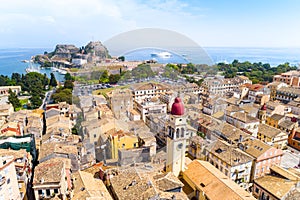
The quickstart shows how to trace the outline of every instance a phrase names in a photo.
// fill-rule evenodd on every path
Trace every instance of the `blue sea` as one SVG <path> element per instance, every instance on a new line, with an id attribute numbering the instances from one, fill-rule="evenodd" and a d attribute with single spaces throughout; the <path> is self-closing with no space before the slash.
<path id="1" fill-rule="evenodd" d="M 21 61 L 23 60 L 30 60 L 32 56 L 39 54 L 43 54 L 46 51 L 50 52 L 54 50 L 53 49 L 45 48 L 9 48 L 7 49 L 0 49 L 0 74 L 4 75 L 11 76 L 12 73 L 16 73 L 25 74 L 25 70 L 28 66 L 29 68 L 29 63 L 25 63 Z M 62 75 L 56 72 L 53 72 L 57 80 L 61 81 L 64 79 L 64 75 Z M 42 73 L 46 73 L 50 78 L 51 69 L 41 69 L 40 72 Z M 38 65 L 36 64 L 32 64 L 33 66 L 38 67 Z"/>
<path id="2" fill-rule="evenodd" d="M 124 55 L 127 60 L 145 60 L 154 59 L 161 63 L 186 63 L 190 62 L 199 64 L 204 63 L 211 64 L 221 62 L 231 63 L 235 59 L 242 61 L 257 62 L 268 63 L 272 66 L 276 66 L 280 64 L 288 62 L 292 65 L 298 66 L 300 63 L 300 48 L 259 48 L 215 47 L 208 47 L 201 49 L 195 49 L 191 48 L 179 49 L 171 51 L 172 56 L 166 58 L 156 57 L 158 56 L 153 57 L 153 53 L 160 53 L 168 50 L 156 49 L 141 49 L 130 52 Z M 0 49 L 0 74 L 11 76 L 11 74 L 15 72 L 20 73 L 24 73 L 29 64 L 21 62 L 23 60 L 30 60 L 31 56 L 42 54 L 46 51 L 50 52 L 54 49 L 46 48 L 15 48 L 11 49 Z M 41 69 L 41 73 L 46 73 L 48 76 L 51 72 L 51 69 Z M 63 80 L 63 76 L 55 72 L 54 74 L 58 80 Z"/>
<path id="3" fill-rule="evenodd" d="M 230 63 L 236 59 L 242 62 L 247 61 L 252 62 L 257 62 L 268 63 L 273 67 L 287 62 L 294 66 L 298 66 L 300 63 L 300 48 L 256 48 L 222 47 L 208 47 L 202 48 L 198 47 L 190 48 L 172 49 L 172 51 L 151 48 L 139 49 L 129 52 L 124 55 L 126 60 L 130 61 L 137 60 L 148 60 L 153 59 L 161 63 L 186 63 L 190 62 L 198 64 L 209 64 L 209 65 L 221 62 Z M 152 57 L 153 53 L 159 53 L 167 51 L 173 55 L 169 58 Z"/>

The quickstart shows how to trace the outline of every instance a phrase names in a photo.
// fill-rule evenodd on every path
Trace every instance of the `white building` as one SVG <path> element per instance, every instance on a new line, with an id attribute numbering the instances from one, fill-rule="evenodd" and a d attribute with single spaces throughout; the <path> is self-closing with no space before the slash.
<path id="1" fill-rule="evenodd" d="M 204 80 L 201 86 L 203 88 L 203 92 L 206 94 L 211 95 L 224 95 L 228 92 L 232 92 L 236 90 L 242 85 L 248 83 L 248 84 L 252 84 L 252 81 L 247 78 L 248 77 L 242 76 L 238 76 L 233 78 L 219 79 L 220 78 L 208 79 Z"/>
<path id="2" fill-rule="evenodd" d="M 154 83 L 143 83 L 141 84 L 137 84 L 132 86 L 132 88 L 133 100 L 138 101 L 155 97 L 157 98 L 161 97 L 159 96 L 171 90 L 168 87 L 162 84 Z"/>
<path id="3" fill-rule="evenodd" d="M 213 143 L 207 148 L 208 152 L 208 161 L 228 177 L 244 188 L 248 188 L 251 176 L 251 170 L 253 158 L 241 150 L 237 148 L 233 147 L 229 144 L 221 140 L 217 140 L 217 141 Z"/>
<path id="4" fill-rule="evenodd" d="M 14 157 L 12 156 L 2 156 L 4 157 L 0 157 L 0 200 L 8 200 L 6 199 L 15 200 L 21 200 L 21 199 L 17 177 L 14 162 Z"/>
<path id="5" fill-rule="evenodd" d="M 143 101 L 138 101 L 140 102 L 135 101 L 134 104 L 135 109 L 140 113 L 141 117 L 141 118 L 144 122 L 146 121 L 146 117 L 150 114 L 163 114 L 167 113 L 167 105 L 163 103 L 156 99 L 146 99 Z"/>
<path id="6" fill-rule="evenodd" d="M 35 169 L 34 177 L 33 182 L 33 187 L 35 198 L 37 200 L 48 198 L 52 198 L 56 196 L 60 196 L 63 200 L 67 199 L 67 196 L 69 193 L 68 189 L 71 189 L 70 170 L 71 161 L 66 158 L 53 158 L 49 160 L 39 164 Z"/>
<path id="7" fill-rule="evenodd" d="M 245 113 L 241 112 L 237 112 L 232 115 L 233 116 L 226 115 L 226 121 L 231 124 L 240 129 L 246 130 L 252 133 L 252 136 L 257 137 L 258 130 L 258 126 L 260 122 L 258 118 L 252 117 Z"/>

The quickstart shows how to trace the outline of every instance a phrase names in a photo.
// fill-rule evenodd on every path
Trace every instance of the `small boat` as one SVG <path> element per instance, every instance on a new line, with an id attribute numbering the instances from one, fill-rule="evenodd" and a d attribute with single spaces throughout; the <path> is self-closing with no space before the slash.
<path id="1" fill-rule="evenodd" d="M 39 69 L 33 67 L 29 67 L 25 69 L 26 73 L 35 72 L 36 72 L 40 73 Z"/>
<path id="2" fill-rule="evenodd" d="M 31 61 L 29 61 L 29 66 L 25 69 L 26 73 L 35 72 L 40 73 L 40 68 L 39 67 L 35 67 L 33 66 Z"/>
<path id="3" fill-rule="evenodd" d="M 22 60 L 21 62 L 27 63 L 31 62 L 28 60 Z"/>
<path id="4" fill-rule="evenodd" d="M 68 73 L 66 72 L 68 71 L 64 70 L 54 67 L 51 68 L 52 72 L 57 72 L 64 75 Z"/>

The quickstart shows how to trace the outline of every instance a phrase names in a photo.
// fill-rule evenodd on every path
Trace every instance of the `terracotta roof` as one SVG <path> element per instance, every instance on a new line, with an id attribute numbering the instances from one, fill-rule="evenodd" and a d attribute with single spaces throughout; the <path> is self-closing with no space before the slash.
<path id="1" fill-rule="evenodd" d="M 134 90 L 151 90 L 155 88 L 153 87 L 157 87 L 156 90 L 164 90 L 169 89 L 166 85 L 155 83 L 140 83 L 142 84 L 138 84 L 132 85 L 131 89 L 132 88 Z"/>
<path id="2" fill-rule="evenodd" d="M 154 197 L 159 194 L 160 199 L 164 197 L 170 200 L 173 195 L 178 199 L 183 200 L 188 200 L 187 196 L 182 192 L 167 192 L 170 190 L 181 188 L 183 185 L 180 180 L 171 173 L 158 173 L 156 172 L 157 168 L 151 165 L 156 170 L 152 170 L 144 167 L 128 168 L 120 171 L 111 178 L 111 184 L 119 200 L 134 200 L 149 199 Z"/>
<path id="3" fill-rule="evenodd" d="M 243 110 L 243 109 L 235 105 L 229 105 L 231 106 L 227 106 L 225 110 L 227 111 L 225 112 L 238 112 Z"/>
<path id="4" fill-rule="evenodd" d="M 293 122 L 290 120 L 285 120 L 281 122 L 278 124 L 278 125 L 283 128 L 286 129 L 292 129 L 297 123 L 298 122 Z"/>
<path id="5" fill-rule="evenodd" d="M 267 151 L 273 147 L 257 139 L 248 139 L 242 142 L 245 148 L 244 151 L 255 158 L 257 158 L 259 157 Z"/>
<path id="6" fill-rule="evenodd" d="M 281 88 L 276 91 L 278 92 L 282 92 L 291 94 L 300 95 L 300 89 L 296 88 L 288 87 L 281 87 Z"/>
<path id="7" fill-rule="evenodd" d="M 49 126 L 55 124 L 59 122 L 65 123 L 69 123 L 70 121 L 70 119 L 69 118 L 64 116 L 56 115 L 57 116 L 53 116 L 46 119 L 46 123 L 48 127 Z"/>
<path id="8" fill-rule="evenodd" d="M 279 177 L 270 175 L 265 175 L 265 176 L 258 178 L 254 180 L 254 184 L 256 184 L 263 188 L 263 189 L 267 191 L 279 199 L 282 199 L 291 189 L 295 187 L 296 181 L 291 181 L 284 178 Z"/>
<path id="9" fill-rule="evenodd" d="M 300 177 L 297 171 L 296 172 L 292 170 L 287 170 L 277 165 L 273 165 L 273 167 L 272 165 L 270 169 L 271 171 L 272 172 L 273 172 L 282 176 L 289 180 L 294 181 L 300 181 Z M 292 167 L 291 169 L 293 169 Z"/>
<path id="10" fill-rule="evenodd" d="M 153 176 L 154 181 L 155 179 L 155 184 L 158 188 L 159 190 L 163 191 L 167 191 L 178 188 L 182 188 L 184 186 L 182 182 L 180 181 L 179 180 L 173 173 L 169 172 L 169 173 L 158 174 L 158 175 Z"/>
<path id="11" fill-rule="evenodd" d="M 237 148 L 230 146 L 230 144 L 220 140 L 218 140 L 213 143 L 207 148 L 209 152 L 219 158 L 219 159 L 232 166 L 235 166 L 250 162 L 254 159 L 253 158 L 241 150 Z"/>
<path id="12" fill-rule="evenodd" d="M 64 154 L 70 154 L 77 155 L 78 153 L 77 147 L 74 145 L 69 145 L 61 143 L 43 143 L 40 148 L 39 156 L 39 160 L 53 153 Z"/>
<path id="13" fill-rule="evenodd" d="M 149 179 L 148 177 L 143 176 L 139 176 L 139 175 L 135 170 L 131 168 L 132 169 L 125 170 L 110 179 L 112 187 L 117 196 L 119 200 L 129 200 L 127 199 L 133 200 L 148 199 L 155 196 L 156 192 L 152 184 L 150 184 Z"/>
<path id="14" fill-rule="evenodd" d="M 283 117 L 284 119 L 284 115 L 274 114 L 271 116 L 270 117 L 270 118 L 277 121 L 282 119 Z"/>
<path id="15" fill-rule="evenodd" d="M 245 123 L 248 123 L 259 122 L 259 119 L 258 119 L 247 114 L 247 113 L 238 112 L 236 113 L 235 113 L 231 116 L 234 118 Z"/>
<path id="16" fill-rule="evenodd" d="M 205 161 L 195 160 L 187 166 L 188 169 L 183 172 L 185 178 L 185 175 L 193 184 L 192 188 L 195 186 L 205 193 L 206 196 L 211 200 L 255 200 L 255 198 L 249 193 L 239 186 L 229 178 L 212 165 Z"/>
<path id="17" fill-rule="evenodd" d="M 253 85 L 249 84 L 245 84 L 247 88 L 248 86 L 249 90 L 256 91 L 257 91 L 261 90 L 264 86 L 260 84 L 251 84 Z"/>
<path id="18" fill-rule="evenodd" d="M 237 142 L 240 138 L 241 135 L 244 138 L 250 136 L 243 131 L 230 124 L 225 122 L 221 122 L 220 124 L 210 124 L 213 130 L 214 130 L 220 133 L 229 140 Z"/>
<path id="19" fill-rule="evenodd" d="M 282 131 L 278 129 L 273 127 L 266 124 L 259 124 L 258 129 L 258 133 L 260 133 L 268 137 L 268 138 L 272 138 L 275 137 L 281 133 L 282 133 Z"/>
<path id="20" fill-rule="evenodd" d="M 33 185 L 35 185 L 45 183 L 58 183 L 61 181 L 62 177 L 61 178 L 63 170 L 65 170 L 64 163 L 61 159 L 53 158 L 51 159 L 39 164 L 35 167 L 34 174 Z"/>
<path id="21" fill-rule="evenodd" d="M 74 195 L 71 199 L 78 200 L 87 200 L 91 199 L 96 200 L 112 200 L 112 198 L 109 193 L 101 179 L 95 179 L 92 174 L 83 171 L 79 171 L 72 174 L 74 179 L 74 183 L 73 181 L 74 187 Z"/>

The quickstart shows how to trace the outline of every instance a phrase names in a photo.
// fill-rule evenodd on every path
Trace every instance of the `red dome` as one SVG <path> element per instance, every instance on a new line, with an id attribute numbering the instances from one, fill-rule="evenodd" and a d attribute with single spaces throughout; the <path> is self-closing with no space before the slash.
<path id="1" fill-rule="evenodd" d="M 176 96 L 175 101 L 172 105 L 171 114 L 174 115 L 184 115 L 184 106 L 180 98 L 178 96 L 177 98 Z"/>
<path id="2" fill-rule="evenodd" d="M 261 110 L 267 110 L 267 107 L 265 103 L 261 108 Z"/>

